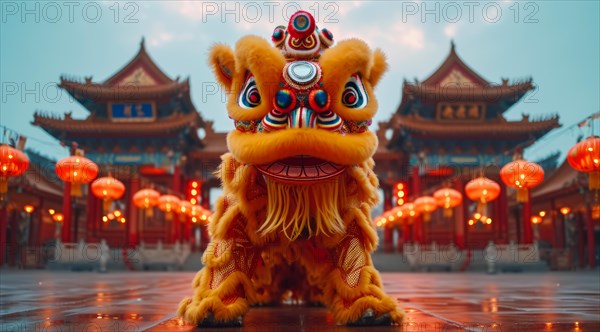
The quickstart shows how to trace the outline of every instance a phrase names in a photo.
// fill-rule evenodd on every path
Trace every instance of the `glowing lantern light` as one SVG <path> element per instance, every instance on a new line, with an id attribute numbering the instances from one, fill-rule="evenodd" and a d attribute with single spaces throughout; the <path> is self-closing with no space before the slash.
<path id="1" fill-rule="evenodd" d="M 564 216 L 568 215 L 571 211 L 572 210 L 568 207 L 564 207 L 560 208 L 561 215 L 562 213 Z"/>
<path id="2" fill-rule="evenodd" d="M 71 183 L 71 196 L 77 197 L 81 196 L 81 184 L 89 183 L 97 177 L 99 171 L 98 167 L 93 161 L 81 156 L 71 156 L 60 160 L 56 163 L 55 170 L 58 177 L 64 181 Z"/>
<path id="3" fill-rule="evenodd" d="M 0 196 L 1 196 L 8 191 L 8 178 L 18 176 L 24 173 L 27 169 L 29 165 L 29 159 L 26 154 L 18 150 L 7 145 L 3 144 L 4 145 L 0 145 Z"/>
<path id="4" fill-rule="evenodd" d="M 202 209 L 202 213 L 200 217 L 201 220 L 204 221 L 205 224 L 208 224 L 211 220 L 212 213 L 210 210 L 203 208 Z"/>
<path id="5" fill-rule="evenodd" d="M 405 218 L 404 213 L 400 206 L 396 206 L 398 207 L 393 208 L 390 212 L 398 218 Z"/>
<path id="6" fill-rule="evenodd" d="M 400 211 L 402 211 L 404 216 L 410 220 L 413 220 L 411 219 L 417 217 L 420 215 L 420 211 L 417 210 L 415 204 L 411 202 L 403 204 Z"/>
<path id="7" fill-rule="evenodd" d="M 108 211 L 113 201 L 120 199 L 123 195 L 125 191 L 125 187 L 123 183 L 115 178 L 110 176 L 99 178 L 92 182 L 91 187 L 92 192 L 94 195 L 96 197 L 103 200 L 103 205 L 104 211 Z"/>
<path id="8" fill-rule="evenodd" d="M 515 160 L 505 165 L 500 172 L 500 176 L 503 182 L 508 186 L 515 188 L 517 191 L 517 202 L 528 202 L 528 190 L 540 184 L 544 178 L 544 169 L 538 164 L 520 159 L 519 160 Z"/>
<path id="9" fill-rule="evenodd" d="M 423 220 L 428 222 L 431 218 L 431 212 L 435 211 L 438 207 L 436 201 L 434 197 L 428 196 L 423 196 L 418 198 L 414 201 L 414 205 L 416 210 L 423 214 Z"/>
<path id="10" fill-rule="evenodd" d="M 191 215 L 192 208 L 192 204 L 190 202 L 183 200 L 181 200 L 179 204 L 179 211 L 182 215 L 189 216 Z"/>
<path id="11" fill-rule="evenodd" d="M 33 212 L 35 208 L 35 207 L 29 204 L 28 204 L 23 207 L 23 208 L 25 212 L 29 214 L 33 213 Z"/>
<path id="12" fill-rule="evenodd" d="M 532 216 L 531 219 L 531 223 L 534 224 L 540 224 L 542 221 L 542 217 L 538 216 Z"/>
<path id="13" fill-rule="evenodd" d="M 433 195 L 433 196 L 438 206 L 444 208 L 444 217 L 451 217 L 453 211 L 452 209 L 462 203 L 462 195 L 459 191 L 449 188 L 438 189 Z"/>
<path id="14" fill-rule="evenodd" d="M 54 220 L 58 222 L 63 222 L 64 218 L 64 215 L 61 213 L 55 213 L 53 216 L 53 220 Z"/>
<path id="15" fill-rule="evenodd" d="M 173 195 L 163 195 L 159 197 L 158 202 L 158 206 L 160 210 L 164 212 L 166 216 L 166 220 L 171 220 L 172 218 L 172 214 L 173 212 L 177 212 L 179 208 L 180 200 L 179 198 Z"/>
<path id="16" fill-rule="evenodd" d="M 498 198 L 501 189 L 499 184 L 492 180 L 488 178 L 484 177 L 479 177 L 468 182 L 465 186 L 465 192 L 468 198 L 474 201 L 478 202 L 478 206 L 477 211 L 482 214 L 487 214 L 487 203 L 488 203 Z"/>
<path id="17" fill-rule="evenodd" d="M 132 198 L 133 203 L 137 208 L 144 209 L 147 217 L 153 217 L 153 209 L 158 203 L 160 195 L 158 191 L 151 189 L 141 189 L 134 194 Z"/>
<path id="18" fill-rule="evenodd" d="M 600 137 L 595 136 L 591 136 L 573 146 L 568 152 L 567 159 L 572 168 L 580 172 L 589 173 L 589 190 L 596 190 L 600 189 Z"/>

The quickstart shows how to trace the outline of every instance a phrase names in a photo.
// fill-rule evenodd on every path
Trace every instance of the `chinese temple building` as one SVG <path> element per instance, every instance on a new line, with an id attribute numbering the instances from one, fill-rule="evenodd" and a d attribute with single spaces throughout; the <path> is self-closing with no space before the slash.
<path id="1" fill-rule="evenodd" d="M 423 81 L 403 82 L 400 104 L 388 121 L 379 123 L 378 132 L 379 146 L 374 156 L 375 168 L 384 196 L 384 211 L 445 187 L 459 191 L 464 198 L 450 215 L 440 209 L 430 214 L 388 222 L 382 228 L 382 249 L 387 252 L 402 251 L 405 245 L 438 246 L 455 245 L 461 250 L 482 249 L 491 242 L 501 245 L 512 243 L 530 245 L 534 242 L 548 254 L 540 253 L 556 269 L 570 269 L 595 265 L 600 239 L 600 211 L 598 198 L 587 191 L 582 175 L 564 163 L 558 165 L 558 153 L 538 162 L 545 169 L 546 179 L 530 192 L 530 203 L 516 203 L 514 190 L 508 189 L 499 176 L 500 169 L 546 133 L 560 126 L 558 116 L 523 116 L 519 121 L 508 120 L 504 114 L 535 89 L 532 79 L 513 81 L 502 79 L 500 84 L 491 83 L 469 67 L 458 55 L 452 42 L 449 54 L 438 68 Z M 80 80 L 61 77 L 60 86 L 89 113 L 86 118 L 75 118 L 70 111 L 60 116 L 37 111 L 31 124 L 41 128 L 71 149 L 71 154 L 82 153 L 99 166 L 101 176 L 111 175 L 125 184 L 124 197 L 112 203 L 110 211 L 120 211 L 126 221 L 104 220 L 107 212 L 102 200 L 94 196 L 89 185 L 81 197 L 70 197 L 69 184 L 58 179 L 54 169 L 56 162 L 30 150 L 26 151 L 31 163 L 26 173 L 9 181 L 8 204 L 0 204 L 0 242 L 5 244 L 0 252 L 0 265 L 43 266 L 44 257 L 28 257 L 45 251 L 27 249 L 46 246 L 59 239 L 71 245 L 81 241 L 98 244 L 104 239 L 111 248 L 138 248 L 142 245 L 175 247 L 177 243 L 189 244 L 200 251 L 208 244 L 206 221 L 195 223 L 183 214 L 167 214 L 155 206 L 150 213 L 133 205 L 132 198 L 139 189 L 152 188 L 163 194 L 174 195 L 193 204 L 210 208 L 210 190 L 221 185 L 214 175 L 222 154 L 227 152 L 226 133 L 214 131 L 212 122 L 204 118 L 194 105 L 190 96 L 190 80 L 172 79 L 160 69 L 148 54 L 142 40 L 138 53 L 122 68 L 105 81 L 97 82 L 90 77 Z M 478 204 L 465 196 L 465 183 L 482 174 L 500 185 L 500 196 L 485 207 L 490 222 L 467 223 L 478 210 Z M 530 222 L 528 216 L 535 217 L 536 223 Z"/>
<path id="2" fill-rule="evenodd" d="M 212 122 L 204 120 L 193 104 L 190 95 L 190 80 L 171 79 L 156 65 L 147 52 L 142 39 L 139 51 L 131 61 L 104 82 L 94 82 L 90 76 L 81 81 L 61 77 L 60 87 L 66 91 L 88 111 L 89 115 L 83 119 L 75 119 L 70 112 L 58 117 L 36 111 L 32 124 L 41 128 L 65 144 L 72 144 L 72 149 L 85 150 L 85 157 L 100 165 L 101 177 L 109 174 L 123 182 L 126 188 L 125 196 L 112 207 L 123 212 L 127 222 L 102 222 L 104 212 L 101 201 L 89 192 L 85 200 L 85 215 L 78 219 L 73 219 L 73 213 L 65 214 L 63 242 L 77 242 L 82 238 L 74 233 L 74 229 L 85 229 L 83 236 L 86 242 L 96 242 L 105 238 L 111 246 L 134 246 L 140 243 L 155 243 L 159 240 L 164 243 L 187 242 L 194 236 L 192 226 L 186 218 L 176 215 L 170 221 L 157 207 L 151 217 L 132 205 L 132 195 L 142 188 L 152 188 L 163 194 L 172 194 L 196 204 L 201 204 L 208 208 L 210 187 L 219 186 L 212 173 L 219 163 L 219 156 L 226 151 L 225 133 L 214 133 Z M 192 191 L 195 197 L 188 197 L 192 182 L 199 190 Z"/>
<path id="3" fill-rule="evenodd" d="M 397 182 L 406 188 L 407 198 L 412 199 L 425 194 L 431 195 L 433 191 L 442 187 L 451 187 L 463 193 L 463 205 L 450 221 L 442 217 L 441 211 L 436 212 L 428 222 L 416 217 L 413 223 L 386 227 L 384 234 L 384 244 L 389 250 L 394 232 L 398 232 L 401 243 L 407 242 L 447 244 L 453 243 L 461 247 L 482 248 L 490 241 L 505 243 L 512 240 L 520 243 L 522 239 L 508 237 L 522 224 L 508 224 L 506 187 L 502 184 L 500 198 L 490 204 L 491 224 L 466 225 L 465 221 L 473 214 L 476 203 L 470 204 L 464 194 L 464 184 L 478 175 L 484 175 L 500 183 L 498 174 L 501 167 L 512 160 L 514 154 L 529 146 L 549 131 L 560 126 L 557 116 L 539 116 L 535 121 L 525 114 L 520 121 L 508 121 L 503 114 L 535 87 L 531 79 L 513 82 L 503 79 L 501 84 L 496 85 L 486 80 L 467 65 L 458 55 L 452 42 L 449 54 L 438 69 L 424 81 L 403 82 L 401 103 L 388 122 L 381 123 L 378 134 L 385 156 L 396 153 L 400 156 L 388 163 L 385 158 L 379 158 L 377 171 L 383 185 L 387 210 L 397 201 L 392 199 L 392 188 Z M 397 203 L 409 202 L 403 199 Z M 391 167 L 399 161 L 399 166 Z"/>

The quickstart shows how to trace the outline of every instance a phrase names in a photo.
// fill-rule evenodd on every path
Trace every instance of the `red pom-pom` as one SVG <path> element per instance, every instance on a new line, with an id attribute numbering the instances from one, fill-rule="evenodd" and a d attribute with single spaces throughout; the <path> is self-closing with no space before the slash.
<path id="1" fill-rule="evenodd" d="M 305 11 L 298 11 L 291 16 L 288 27 L 288 33 L 294 38 L 299 39 L 303 39 L 307 37 L 313 33 L 316 27 L 316 23 L 314 18 L 309 12 Z"/>

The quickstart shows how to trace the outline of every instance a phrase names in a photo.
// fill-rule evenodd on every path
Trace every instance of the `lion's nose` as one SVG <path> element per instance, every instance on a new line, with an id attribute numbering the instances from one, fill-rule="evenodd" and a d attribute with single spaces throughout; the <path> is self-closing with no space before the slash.
<path id="1" fill-rule="evenodd" d="M 288 115 L 288 128 L 315 128 L 316 126 L 317 114 L 312 110 L 308 108 L 304 107 L 298 107 L 291 111 Z"/>

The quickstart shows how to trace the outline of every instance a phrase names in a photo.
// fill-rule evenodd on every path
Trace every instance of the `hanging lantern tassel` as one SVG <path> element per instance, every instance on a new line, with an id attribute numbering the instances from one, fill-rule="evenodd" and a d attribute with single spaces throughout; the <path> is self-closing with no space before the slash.
<path id="1" fill-rule="evenodd" d="M 516 196 L 517 202 L 525 203 L 528 202 L 529 199 L 528 190 L 527 188 L 521 188 L 517 189 L 517 193 Z"/>
<path id="2" fill-rule="evenodd" d="M 488 215 L 487 210 L 487 204 L 485 200 L 482 200 L 478 202 L 477 211 L 479 213 L 482 215 Z"/>
<path id="3" fill-rule="evenodd" d="M 451 207 L 445 207 L 443 211 L 443 217 L 446 218 L 451 218 L 453 215 L 453 208 Z"/>
<path id="4" fill-rule="evenodd" d="M 173 213 L 172 211 L 168 211 L 166 212 L 165 213 L 165 220 L 170 221 L 173 219 Z"/>
<path id="5" fill-rule="evenodd" d="M 152 218 L 154 215 L 154 211 L 153 207 L 146 207 L 145 210 L 145 216 L 148 218 Z"/>
<path id="6" fill-rule="evenodd" d="M 600 189 L 600 171 L 591 171 L 593 172 L 589 172 L 589 190 L 596 190 Z"/>
<path id="7" fill-rule="evenodd" d="M 107 198 L 104 198 L 103 201 L 103 211 L 105 212 L 109 212 L 110 208 L 111 205 L 113 201 Z"/>
<path id="8" fill-rule="evenodd" d="M 431 219 L 431 213 L 427 212 L 424 212 L 423 215 L 423 221 L 425 222 L 429 222 Z"/>
<path id="9" fill-rule="evenodd" d="M 8 190 L 8 177 L 4 176 L 0 176 L 0 196 L 7 192 Z"/>
<path id="10" fill-rule="evenodd" d="M 72 197 L 80 197 L 82 196 L 81 183 L 76 182 L 72 182 L 71 184 L 71 188 L 70 193 Z"/>

